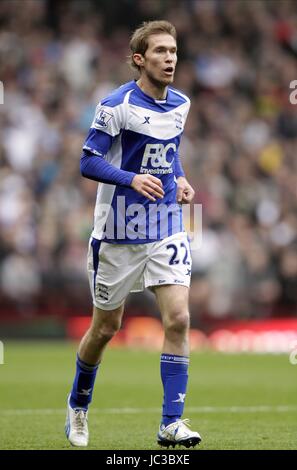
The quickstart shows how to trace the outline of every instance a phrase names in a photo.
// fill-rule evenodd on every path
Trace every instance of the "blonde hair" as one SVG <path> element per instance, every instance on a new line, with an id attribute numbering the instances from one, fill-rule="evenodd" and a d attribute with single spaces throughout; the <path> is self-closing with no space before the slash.
<path id="1" fill-rule="evenodd" d="M 148 47 L 148 39 L 151 35 L 163 33 L 171 35 L 175 40 L 177 36 L 175 27 L 168 21 L 163 20 L 161 21 L 155 21 L 143 22 L 141 26 L 136 29 L 132 35 L 129 46 L 130 46 L 131 53 L 128 59 L 129 65 L 135 69 L 140 70 L 139 66 L 135 63 L 133 58 L 133 54 L 138 53 L 144 55 Z"/>

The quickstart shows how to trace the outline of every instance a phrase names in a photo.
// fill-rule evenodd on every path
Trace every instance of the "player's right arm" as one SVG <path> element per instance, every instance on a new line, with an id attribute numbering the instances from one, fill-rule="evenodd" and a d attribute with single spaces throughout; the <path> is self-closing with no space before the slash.
<path id="1" fill-rule="evenodd" d="M 163 198 L 165 193 L 163 189 L 161 180 L 152 175 L 146 174 L 144 175 L 135 175 L 131 183 L 131 187 L 140 194 L 146 197 L 155 203 L 156 198 Z"/>
<path id="2" fill-rule="evenodd" d="M 149 174 L 142 175 L 138 175 L 134 173 L 117 168 L 108 162 L 101 156 L 97 156 L 85 151 L 81 158 L 81 175 L 87 178 L 107 184 L 112 184 L 132 188 L 137 192 L 154 202 L 158 198 L 163 198 L 164 193 L 161 180 Z"/>
<path id="3" fill-rule="evenodd" d="M 99 105 L 96 110 L 95 116 L 83 148 L 84 151 L 82 155 L 80 164 L 82 176 L 99 182 L 121 186 L 130 187 L 140 194 L 155 202 L 156 198 L 162 198 L 164 194 L 161 180 L 149 174 L 139 175 L 133 172 L 123 170 L 113 165 L 104 158 L 113 144 L 114 140 L 120 133 L 123 126 L 123 111 L 121 106 L 112 107 Z"/>

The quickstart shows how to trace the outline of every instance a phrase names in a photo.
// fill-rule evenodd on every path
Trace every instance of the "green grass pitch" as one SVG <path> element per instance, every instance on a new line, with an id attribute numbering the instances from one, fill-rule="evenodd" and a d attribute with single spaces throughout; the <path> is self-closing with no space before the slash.
<path id="1" fill-rule="evenodd" d="M 290 364 L 288 355 L 228 355 L 211 352 L 195 353 L 191 355 L 189 384 L 184 417 L 190 418 L 192 429 L 200 431 L 203 441 L 196 451 L 208 449 L 297 449 L 297 367 Z M 64 426 L 66 397 L 73 379 L 76 345 L 72 343 L 52 342 L 30 342 L 26 343 L 4 342 L 6 363 L 0 366 L 0 449 L 73 449 L 64 438 Z M 90 442 L 89 449 L 136 450 L 145 449 L 160 449 L 156 443 L 156 434 L 159 423 L 162 393 L 161 382 L 159 378 L 159 353 L 120 349 L 108 349 L 99 371 L 89 416 Z"/>

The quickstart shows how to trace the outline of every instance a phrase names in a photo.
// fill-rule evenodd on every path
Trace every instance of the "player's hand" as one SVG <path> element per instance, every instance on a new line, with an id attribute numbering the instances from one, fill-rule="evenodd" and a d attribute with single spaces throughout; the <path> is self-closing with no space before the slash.
<path id="1" fill-rule="evenodd" d="M 195 193 L 194 189 L 192 187 L 188 182 L 185 177 L 179 177 L 177 180 L 177 202 L 183 204 L 188 204 L 193 200 Z"/>
<path id="2" fill-rule="evenodd" d="M 146 197 L 150 200 L 154 202 L 156 201 L 156 198 L 163 198 L 165 193 L 162 187 L 162 183 L 160 179 L 153 176 L 149 174 L 145 174 L 143 175 L 138 175 L 134 176 L 133 181 L 132 179 L 131 187 L 140 194 Z"/>

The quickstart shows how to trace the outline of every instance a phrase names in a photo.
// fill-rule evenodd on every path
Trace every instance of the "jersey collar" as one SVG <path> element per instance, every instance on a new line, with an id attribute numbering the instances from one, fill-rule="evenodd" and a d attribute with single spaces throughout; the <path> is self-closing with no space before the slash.
<path id="1" fill-rule="evenodd" d="M 168 93 L 168 87 L 167 90 L 167 94 L 166 98 L 161 100 L 155 99 L 141 90 L 141 88 L 137 85 L 136 80 L 133 80 L 133 86 L 136 91 L 147 100 L 148 100 L 156 104 L 165 104 L 167 103 Z"/>

